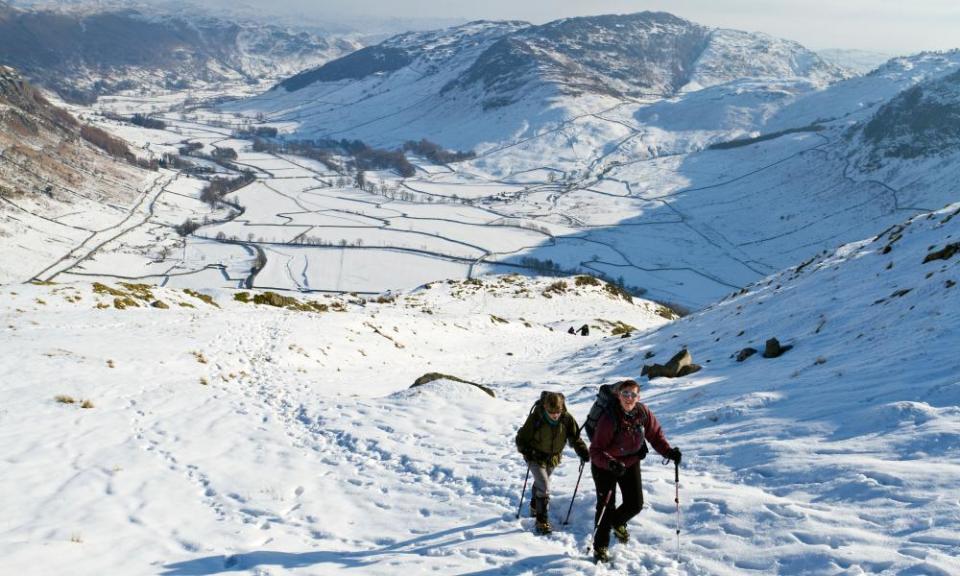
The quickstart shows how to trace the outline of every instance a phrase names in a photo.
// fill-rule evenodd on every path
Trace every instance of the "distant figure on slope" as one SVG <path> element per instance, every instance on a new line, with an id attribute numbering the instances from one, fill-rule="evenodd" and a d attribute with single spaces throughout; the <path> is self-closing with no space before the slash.
<path id="1" fill-rule="evenodd" d="M 595 519 L 596 535 L 593 544 L 595 561 L 604 562 L 610 560 L 608 551 L 611 526 L 620 544 L 624 544 L 629 540 L 626 523 L 639 513 L 643 506 L 643 500 L 640 462 L 647 453 L 646 440 L 663 456 L 679 464 L 681 459 L 681 450 L 670 446 L 657 419 L 647 406 L 639 402 L 639 384 L 633 380 L 622 380 L 612 387 L 618 401 L 612 402 L 596 421 L 596 429 L 592 430 L 590 447 L 591 469 L 597 493 L 597 499 Z M 616 507 L 616 486 L 620 487 L 623 503 Z"/>
<path id="2" fill-rule="evenodd" d="M 528 464 L 534 479 L 532 491 L 531 512 L 535 516 L 537 531 L 542 534 L 549 534 L 552 530 L 548 516 L 550 476 L 560 461 L 564 445 L 569 444 L 584 463 L 589 459 L 589 452 L 585 443 L 580 437 L 578 424 L 572 415 L 566 411 L 563 394 L 551 392 L 543 392 L 540 399 L 534 405 L 527 419 L 516 435 L 516 446 Z"/>

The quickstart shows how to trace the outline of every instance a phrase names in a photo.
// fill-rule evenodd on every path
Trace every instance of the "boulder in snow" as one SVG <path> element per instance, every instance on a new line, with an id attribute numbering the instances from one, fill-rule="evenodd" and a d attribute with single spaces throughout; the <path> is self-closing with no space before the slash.
<path id="1" fill-rule="evenodd" d="M 490 396 L 495 398 L 495 393 L 491 388 L 477 383 L 468 381 L 455 376 L 439 373 L 428 373 L 416 379 L 410 388 L 414 388 L 438 380 L 448 380 L 468 384 L 478 388 Z"/>
<path id="2" fill-rule="evenodd" d="M 655 364 L 643 366 L 641 373 L 651 379 L 659 377 L 664 377 L 673 378 L 685 376 L 699 371 L 702 367 L 692 362 L 692 356 L 688 350 L 684 348 L 670 359 L 665 365 Z"/>
<path id="3" fill-rule="evenodd" d="M 771 338 L 766 341 L 763 356 L 765 358 L 776 358 L 794 347 L 791 345 L 782 346 L 776 338 Z"/>

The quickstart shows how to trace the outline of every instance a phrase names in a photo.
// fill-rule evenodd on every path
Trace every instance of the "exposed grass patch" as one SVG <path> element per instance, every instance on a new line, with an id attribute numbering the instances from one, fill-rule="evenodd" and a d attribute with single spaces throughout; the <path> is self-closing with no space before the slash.
<path id="1" fill-rule="evenodd" d="M 182 290 L 188 295 L 198 299 L 210 305 L 215 307 L 220 308 L 220 307 L 211 296 L 197 292 L 193 290 L 189 289 Z"/>
<path id="2" fill-rule="evenodd" d="M 247 292 L 239 292 L 234 295 L 234 300 L 239 302 L 283 308 L 290 310 L 321 313 L 331 310 L 331 305 L 312 300 L 306 301 L 301 301 L 293 297 L 282 295 L 271 291 L 267 291 L 252 296 Z M 334 304 L 333 308 L 337 310 L 337 305 L 342 306 L 339 302 Z"/>
<path id="3" fill-rule="evenodd" d="M 115 309 L 121 310 L 125 309 L 129 307 L 139 307 L 139 305 L 134 299 L 129 296 L 123 296 L 121 297 L 114 298 L 113 305 Z"/>
<path id="4" fill-rule="evenodd" d="M 80 404 L 80 408 L 85 409 L 91 409 L 95 407 L 91 400 L 86 399 Z"/>
<path id="5" fill-rule="evenodd" d="M 58 395 L 53 398 L 56 402 L 64 404 L 73 404 L 77 401 L 74 398 L 68 395 Z"/>
<path id="6" fill-rule="evenodd" d="M 663 318 L 669 320 L 673 320 L 678 319 L 682 316 L 678 312 L 665 305 L 658 305 L 655 312 L 659 316 Z"/>
<path id="7" fill-rule="evenodd" d="M 575 277 L 575 286 L 598 286 L 602 283 L 600 280 L 592 276 L 588 275 L 579 275 Z"/>
<path id="8" fill-rule="evenodd" d="M 137 284 L 120 282 L 120 285 L 126 289 L 129 295 L 142 300 L 149 301 L 155 300 L 155 298 L 151 291 L 152 286 L 145 284 Z"/>
<path id="9" fill-rule="evenodd" d="M 561 295 L 566 293 L 568 287 L 566 281 L 560 280 L 550 284 L 547 288 L 543 290 L 542 294 L 546 297 L 550 298 L 552 294 L 556 294 Z"/>
<path id="10" fill-rule="evenodd" d="M 97 294 L 108 295 L 118 297 L 128 296 L 125 292 L 115 289 L 104 284 L 98 282 L 94 282 L 92 286 L 93 292 Z"/>
<path id="11" fill-rule="evenodd" d="M 613 326 L 611 330 L 611 334 L 615 336 L 618 335 L 629 335 L 636 331 L 636 328 L 624 322 L 620 321 L 616 321 Z"/>
<path id="12" fill-rule="evenodd" d="M 604 285 L 604 289 L 614 298 L 621 298 L 625 300 L 630 303 L 633 303 L 633 299 L 632 295 L 623 288 L 615 284 L 609 282 Z"/>
<path id="13" fill-rule="evenodd" d="M 505 319 L 492 314 L 490 314 L 491 322 L 494 323 L 498 323 L 507 324 L 510 322 L 509 321 Z"/>
<path id="14" fill-rule="evenodd" d="M 205 364 L 209 363 L 208 362 L 203 353 L 199 351 L 191 351 L 191 354 L 194 356 L 198 363 Z"/>

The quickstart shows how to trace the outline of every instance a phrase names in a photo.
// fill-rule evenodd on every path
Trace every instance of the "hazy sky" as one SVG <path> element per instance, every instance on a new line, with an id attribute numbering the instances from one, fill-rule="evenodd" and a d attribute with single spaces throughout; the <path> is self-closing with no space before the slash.
<path id="1" fill-rule="evenodd" d="M 309 12 L 312 17 L 324 14 L 340 17 L 386 16 L 479 19 L 516 19 L 539 23 L 570 16 L 662 10 L 705 25 L 763 32 L 798 41 L 811 48 L 858 48 L 893 53 L 900 53 L 960 47 L 960 3 L 956 0 L 629 0 L 271 0 L 245 0 L 246 4 Z"/>

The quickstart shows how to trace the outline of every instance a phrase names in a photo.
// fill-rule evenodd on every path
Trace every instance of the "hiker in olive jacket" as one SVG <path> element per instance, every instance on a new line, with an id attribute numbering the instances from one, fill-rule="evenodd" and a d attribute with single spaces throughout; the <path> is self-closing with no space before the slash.
<path id="1" fill-rule="evenodd" d="M 589 459 L 589 452 L 584 442 L 580 437 L 578 424 L 574 418 L 566 409 L 563 395 L 559 393 L 545 392 L 534 406 L 525 422 L 516 435 L 516 446 L 528 464 L 534 479 L 532 494 L 531 511 L 537 520 L 537 530 L 541 533 L 549 533 L 551 529 L 548 513 L 550 476 L 555 468 L 559 464 L 564 446 L 568 443 L 584 463 Z"/>
<path id="2" fill-rule="evenodd" d="M 657 418 L 647 406 L 639 401 L 639 384 L 633 380 L 624 380 L 614 385 L 618 402 L 599 418 L 590 444 L 591 470 L 597 492 L 595 523 L 594 556 L 597 561 L 605 562 L 609 560 L 608 550 L 611 526 L 620 543 L 626 543 L 629 538 L 627 522 L 639 513 L 643 506 L 643 500 L 640 462 L 647 453 L 646 441 L 664 457 L 679 463 L 681 459 L 681 451 L 669 444 Z M 619 484 L 623 502 L 616 506 L 616 489 Z"/>

